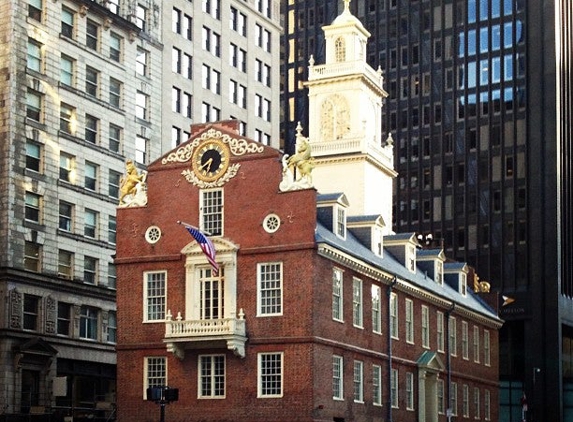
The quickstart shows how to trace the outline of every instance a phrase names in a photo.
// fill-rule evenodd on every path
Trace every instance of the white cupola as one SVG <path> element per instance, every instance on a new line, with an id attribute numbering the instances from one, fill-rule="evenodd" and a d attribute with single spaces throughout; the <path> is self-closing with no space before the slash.
<path id="1" fill-rule="evenodd" d="M 370 34 L 351 12 L 349 6 L 350 0 L 345 0 L 343 12 L 329 25 L 323 27 L 326 45 L 326 62 L 321 65 L 315 64 L 314 57 L 310 58 L 309 77 L 305 85 L 309 91 L 309 118 L 308 139 L 316 165 L 313 171 L 313 184 L 320 193 L 344 191 L 349 197 L 351 215 L 381 215 L 385 222 L 392 222 L 392 183 L 397 174 L 394 169 L 393 156 L 393 141 L 388 133 L 386 140 L 382 136 L 382 107 L 384 98 L 389 96 L 383 87 L 383 77 L 380 69 L 375 70 L 366 62 L 366 44 Z M 385 233 L 391 233 L 391 226 L 384 227 Z"/>

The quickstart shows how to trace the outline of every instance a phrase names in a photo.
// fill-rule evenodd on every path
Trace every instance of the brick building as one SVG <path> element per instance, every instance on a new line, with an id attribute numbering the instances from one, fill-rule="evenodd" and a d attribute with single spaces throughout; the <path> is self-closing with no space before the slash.
<path id="1" fill-rule="evenodd" d="M 178 399 L 166 408 L 169 421 L 419 421 L 498 420 L 498 331 L 502 321 L 484 299 L 496 305 L 498 298 L 472 292 L 473 273 L 466 264 L 447 260 L 442 249 L 421 243 L 417 233 L 395 234 L 389 224 L 392 220 L 393 145 L 391 137 L 383 142 L 378 124 L 385 94 L 382 76 L 364 62 L 367 32 L 347 8 L 326 30 L 328 63 L 318 66 L 311 61 L 309 139 L 297 130 L 297 153 L 289 157 L 276 150 L 239 135 L 239 121 L 192 125 L 190 139 L 148 166 L 148 173 L 137 175 L 144 206 L 118 208 L 117 265 L 118 341 L 118 421 L 155 421 L 158 407 L 146 399 L 148 387 L 178 388 Z M 216 253 L 217 273 L 196 241 L 179 221 L 208 231 Z"/>
<path id="2" fill-rule="evenodd" d="M 146 207 L 119 208 L 116 264 L 118 273 L 118 420 L 155 421 L 158 406 L 145 400 L 147 386 L 167 385 L 179 389 L 179 400 L 166 408 L 169 421 L 319 421 L 446 420 L 449 396 L 453 414 L 478 420 L 497 420 L 498 330 L 501 324 L 494 311 L 475 295 L 467 285 L 468 267 L 464 264 L 447 262 L 441 249 L 421 249 L 415 234 L 377 236 L 384 224 L 378 216 L 345 216 L 350 204 L 343 193 L 318 194 L 314 188 L 286 190 L 280 152 L 241 137 L 227 125 L 210 124 L 193 128 L 190 141 L 148 166 Z M 177 221 L 181 220 L 210 232 L 220 268 L 217 276 L 197 243 Z M 214 150 L 222 155 L 221 174 L 198 171 L 208 153 L 216 161 Z"/>

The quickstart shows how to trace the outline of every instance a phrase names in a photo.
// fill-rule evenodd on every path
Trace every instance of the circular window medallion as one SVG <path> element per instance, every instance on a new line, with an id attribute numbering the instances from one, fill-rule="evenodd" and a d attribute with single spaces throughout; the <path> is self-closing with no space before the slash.
<path id="1" fill-rule="evenodd" d="M 274 233 L 275 232 L 279 229 L 281 222 L 279 217 L 275 214 L 270 214 L 265 217 L 265 218 L 263 222 L 263 226 L 266 232 L 270 233 Z"/>
<path id="2" fill-rule="evenodd" d="M 161 237 L 161 230 L 156 226 L 151 226 L 146 230 L 145 237 L 146 241 L 151 244 L 156 244 L 154 243 L 158 242 Z"/>

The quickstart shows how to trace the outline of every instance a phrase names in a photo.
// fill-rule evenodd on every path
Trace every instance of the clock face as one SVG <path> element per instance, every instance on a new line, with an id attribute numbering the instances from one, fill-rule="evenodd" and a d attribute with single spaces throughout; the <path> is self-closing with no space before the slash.
<path id="1" fill-rule="evenodd" d="M 197 177 L 202 180 L 208 182 L 214 181 L 226 172 L 229 165 L 229 157 L 230 159 L 229 148 L 224 143 L 218 140 L 208 140 L 197 147 L 192 157 L 192 168 Z"/>

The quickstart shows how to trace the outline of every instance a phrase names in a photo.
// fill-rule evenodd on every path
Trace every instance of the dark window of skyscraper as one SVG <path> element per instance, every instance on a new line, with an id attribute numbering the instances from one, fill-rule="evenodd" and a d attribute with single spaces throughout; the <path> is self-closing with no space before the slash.
<path id="1" fill-rule="evenodd" d="M 492 192 L 493 196 L 493 210 L 494 212 L 498 212 L 501 211 L 501 192 L 500 190 L 496 190 Z"/>

